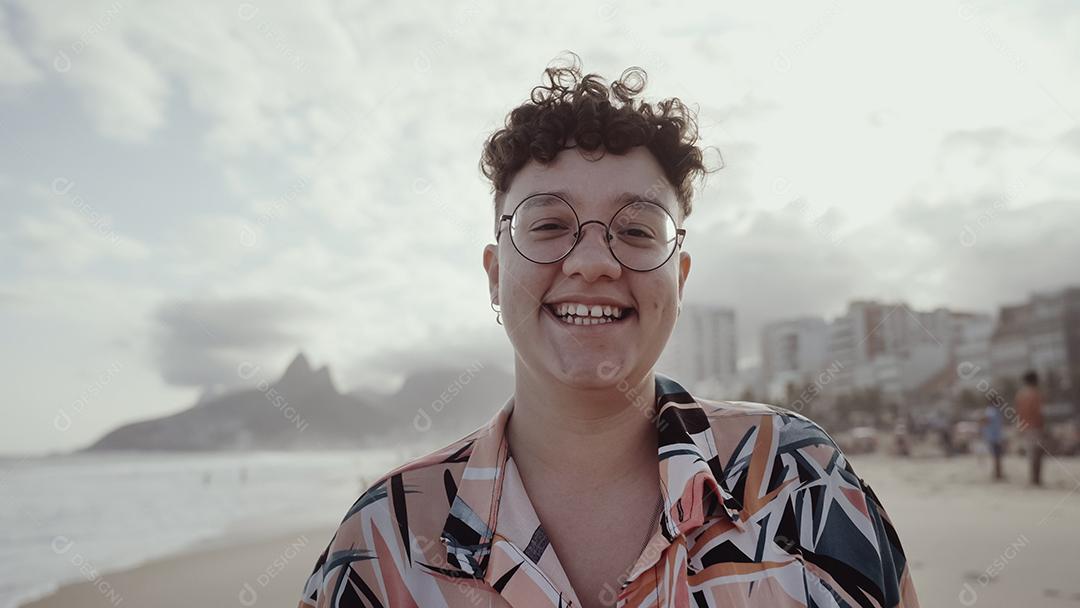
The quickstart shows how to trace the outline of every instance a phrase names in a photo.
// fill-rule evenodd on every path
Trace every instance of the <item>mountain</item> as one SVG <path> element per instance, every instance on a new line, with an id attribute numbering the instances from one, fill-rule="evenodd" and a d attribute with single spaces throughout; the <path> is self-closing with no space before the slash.
<path id="1" fill-rule="evenodd" d="M 409 374 L 400 388 L 390 396 L 375 396 L 359 390 L 351 395 L 370 400 L 376 409 L 390 416 L 396 428 L 404 428 L 413 433 L 427 434 L 462 435 L 474 430 L 489 420 L 514 391 L 513 375 L 495 366 L 474 362 L 460 367 L 438 367 L 423 369 Z"/>
<path id="2" fill-rule="evenodd" d="M 276 382 L 260 381 L 256 387 L 216 395 L 204 393 L 194 405 L 173 415 L 122 425 L 84 449 L 91 451 L 124 450 L 254 450 L 358 448 L 410 440 L 453 438 L 473 430 L 488 420 L 513 392 L 513 376 L 495 368 L 476 364 L 463 369 L 428 369 L 411 374 L 397 392 L 387 397 L 358 391 L 342 395 L 334 385 L 327 366 L 314 370 L 302 352 L 297 355 Z"/>

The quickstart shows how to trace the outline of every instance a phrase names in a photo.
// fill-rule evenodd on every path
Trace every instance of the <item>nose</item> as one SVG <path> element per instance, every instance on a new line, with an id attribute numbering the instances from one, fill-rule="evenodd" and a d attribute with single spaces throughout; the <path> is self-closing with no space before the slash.
<path id="1" fill-rule="evenodd" d="M 569 254 L 562 262 L 563 272 L 569 276 L 580 273 L 587 282 L 592 282 L 603 276 L 607 276 L 612 279 L 617 279 L 621 275 L 622 267 L 609 248 L 607 240 L 607 226 L 597 221 L 581 223 L 579 230 L 581 234 L 578 241 Z M 591 237 L 586 230 L 591 227 L 595 227 L 595 236 Z"/>

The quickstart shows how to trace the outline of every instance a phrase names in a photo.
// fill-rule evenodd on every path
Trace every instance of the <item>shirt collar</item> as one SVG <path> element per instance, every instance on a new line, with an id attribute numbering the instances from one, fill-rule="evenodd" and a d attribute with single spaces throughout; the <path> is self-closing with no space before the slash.
<path id="1" fill-rule="evenodd" d="M 653 418 L 659 431 L 658 462 L 665 506 L 660 529 L 669 543 L 687 534 L 712 517 L 726 517 L 737 527 L 744 527 L 739 517 L 741 506 L 720 481 L 724 478 L 708 415 L 699 402 L 674 380 L 654 372 L 656 402 L 653 410 L 643 413 Z M 440 538 L 447 549 L 447 564 L 465 575 L 477 578 L 484 577 L 488 565 L 507 465 L 508 447 L 505 429 L 514 405 L 512 396 L 488 423 L 470 437 L 471 450 Z M 641 562 L 634 570 L 648 567 Z"/>

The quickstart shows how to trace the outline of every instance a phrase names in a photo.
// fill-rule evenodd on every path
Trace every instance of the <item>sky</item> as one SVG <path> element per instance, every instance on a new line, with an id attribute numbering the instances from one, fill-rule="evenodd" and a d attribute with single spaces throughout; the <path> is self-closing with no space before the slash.
<path id="1" fill-rule="evenodd" d="M 687 302 L 733 307 L 739 328 L 739 357 L 752 364 L 762 323 L 791 317 L 840 315 L 852 299 L 869 298 L 984 312 L 1080 281 L 1080 10 L 1073 2 L 915 2 L 681 3 L 678 12 L 654 2 L 548 3 L 515 7 L 494 3 L 244 2 L 4 1 L 0 5 L 0 363 L 5 391 L 0 403 L 0 453 L 38 453 L 82 447 L 119 423 L 180 411 L 205 393 L 274 378 L 300 349 L 317 365 L 329 365 L 339 389 L 387 388 L 421 365 L 513 360 L 508 341 L 489 306 L 480 251 L 491 239 L 491 191 L 477 168 L 482 143 L 565 49 L 580 55 L 584 69 L 614 80 L 627 67 L 640 66 L 648 72 L 647 100 L 678 97 L 697 109 L 702 139 L 724 162 L 698 189 L 684 245 L 694 262 L 684 293 Z M 258 366 L 256 377 L 236 371 L 243 362 Z"/>

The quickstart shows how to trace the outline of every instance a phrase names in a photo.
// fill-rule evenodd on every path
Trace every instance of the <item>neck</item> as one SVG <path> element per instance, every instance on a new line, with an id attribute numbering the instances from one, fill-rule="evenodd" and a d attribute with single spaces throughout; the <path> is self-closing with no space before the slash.
<path id="1" fill-rule="evenodd" d="M 597 489 L 597 483 L 616 485 L 642 475 L 657 476 L 656 447 L 658 442 L 654 408 L 656 398 L 653 372 L 608 387 L 583 389 L 565 385 L 546 377 L 537 377 L 519 363 L 515 377 L 514 404 L 507 431 L 512 453 L 519 468 L 532 470 L 559 480 L 561 486 Z"/>

